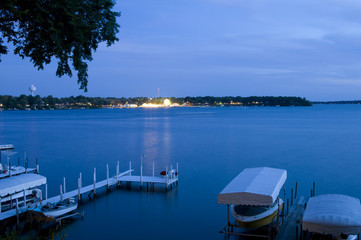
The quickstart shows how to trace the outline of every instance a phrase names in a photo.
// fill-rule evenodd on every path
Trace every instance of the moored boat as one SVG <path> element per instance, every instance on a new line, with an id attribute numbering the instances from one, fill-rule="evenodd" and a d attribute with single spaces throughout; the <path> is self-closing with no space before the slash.
<path id="1" fill-rule="evenodd" d="M 5 150 L 9 150 L 14 149 L 14 145 L 12 144 L 2 144 L 4 145 L 0 145 L 0 151 Z"/>
<path id="2" fill-rule="evenodd" d="M 239 227 L 247 229 L 255 229 L 269 224 L 273 222 L 281 211 L 283 207 L 283 200 L 279 198 L 279 193 L 285 183 L 287 176 L 287 170 L 264 167 L 260 168 L 246 168 L 225 187 L 218 196 L 218 204 L 224 204 L 231 205 L 231 212 Z"/>
<path id="3" fill-rule="evenodd" d="M 48 202 L 48 203 L 42 206 L 38 207 L 32 210 L 34 211 L 43 213 L 45 216 L 55 218 L 62 216 L 73 211 L 77 209 L 78 205 L 74 198 L 70 198 L 65 200 L 54 203 L 52 203 Z"/>
<path id="4" fill-rule="evenodd" d="M 277 217 L 277 213 L 281 212 L 284 204 L 283 200 L 279 198 L 279 200 L 275 202 L 272 206 L 258 206 L 236 205 L 231 205 L 231 212 L 238 224 L 243 228 L 251 229 L 255 229 L 269 224 Z"/>
<path id="5" fill-rule="evenodd" d="M 316 196 L 310 198 L 307 204 L 307 206 L 302 219 L 302 228 L 306 233 L 305 239 L 317 239 L 356 240 L 361 231 L 361 207 L 360 200 L 350 196 L 339 194 L 324 194 Z"/>

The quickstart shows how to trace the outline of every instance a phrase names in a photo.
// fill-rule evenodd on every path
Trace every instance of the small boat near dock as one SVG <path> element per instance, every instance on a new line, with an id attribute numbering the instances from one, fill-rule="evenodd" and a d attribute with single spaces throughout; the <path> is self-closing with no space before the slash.
<path id="1" fill-rule="evenodd" d="M 74 198 L 70 198 L 55 203 L 51 203 L 49 202 L 46 204 L 36 208 L 32 209 L 32 211 L 39 212 L 43 214 L 47 217 L 50 217 L 55 219 L 70 213 L 76 210 L 78 206 L 77 200 L 76 202 Z"/>
<path id="2" fill-rule="evenodd" d="M 10 150 L 14 149 L 14 145 L 12 144 L 2 144 L 4 145 L 0 145 L 0 151 L 6 150 Z"/>
<path id="3" fill-rule="evenodd" d="M 310 239 L 343 239 L 351 240 L 358 239 L 358 236 L 361 232 L 361 207 L 359 199 L 344 195 L 338 194 L 326 194 L 322 195 L 316 196 L 310 198 L 307 204 L 307 206 L 302 219 L 303 239 L 307 240 Z"/>
<path id="4" fill-rule="evenodd" d="M 256 229 L 272 223 L 276 219 L 278 214 L 282 211 L 283 205 L 283 200 L 279 198 L 279 193 L 285 183 L 287 176 L 287 170 L 264 167 L 260 168 L 246 168 L 225 187 L 218 196 L 218 204 L 224 204 L 231 205 L 231 212 L 238 224 L 237 227 L 248 229 Z"/>

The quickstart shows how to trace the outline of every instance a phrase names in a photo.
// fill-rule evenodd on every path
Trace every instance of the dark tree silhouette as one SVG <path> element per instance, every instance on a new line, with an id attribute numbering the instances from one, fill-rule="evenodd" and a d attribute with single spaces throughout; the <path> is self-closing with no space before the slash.
<path id="1" fill-rule="evenodd" d="M 78 83 L 82 89 L 87 92 L 88 74 L 87 75 L 88 66 L 87 61 L 92 61 L 92 52 L 96 50 L 100 42 L 106 42 L 108 47 L 118 40 L 116 36 L 119 26 L 116 22 L 116 18 L 121 14 L 112 10 L 115 3 L 113 0 L 0 0 L 0 62 L 2 54 L 8 54 L 8 48 L 4 45 L 6 41 L 14 45 L 14 53 L 23 58 L 28 57 L 31 61 L 39 70 L 44 69 L 44 65 L 49 64 L 55 57 L 58 61 L 58 67 L 56 73 L 58 77 L 65 75 L 72 76 L 71 64 L 76 72 L 77 70 Z"/>

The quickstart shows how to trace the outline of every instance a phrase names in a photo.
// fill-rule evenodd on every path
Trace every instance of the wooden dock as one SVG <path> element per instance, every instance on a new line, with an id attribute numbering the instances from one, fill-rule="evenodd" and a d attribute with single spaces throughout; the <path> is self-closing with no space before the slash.
<path id="1" fill-rule="evenodd" d="M 119 161 L 116 167 L 116 175 L 112 177 L 109 177 L 109 167 L 107 163 L 106 168 L 106 179 L 99 182 L 96 181 L 96 168 L 94 168 L 93 179 L 93 184 L 83 187 L 82 184 L 82 174 L 80 173 L 78 180 L 78 189 L 68 192 L 66 190 L 66 182 L 64 177 L 63 185 L 60 185 L 60 195 L 47 199 L 47 189 L 46 192 L 45 200 L 42 201 L 42 204 L 50 203 L 54 203 L 62 200 L 77 196 L 80 201 L 82 198 L 82 194 L 89 193 L 89 196 L 96 194 L 97 189 L 104 187 L 108 189 L 113 185 L 119 186 L 122 182 L 130 184 L 135 182 L 140 184 L 140 188 L 142 189 L 143 183 L 150 184 L 154 187 L 154 184 L 160 184 L 165 186 L 166 192 L 170 186 L 174 186 L 173 185 L 178 183 L 178 163 L 177 165 L 177 169 L 166 170 L 166 175 L 161 177 L 155 176 L 154 169 L 154 161 L 153 164 L 153 176 L 143 176 L 143 168 L 141 164 L 140 171 L 140 176 L 132 175 L 133 170 L 132 167 L 131 162 L 129 162 L 129 170 L 119 173 Z"/>
<path id="2" fill-rule="evenodd" d="M 140 176 L 132 175 L 133 170 L 130 161 L 129 164 L 129 169 L 121 173 L 119 171 L 119 161 L 116 167 L 116 175 L 112 177 L 109 177 L 109 167 L 107 163 L 106 168 L 106 179 L 97 182 L 96 175 L 96 168 L 94 168 L 93 179 L 93 183 L 87 186 L 82 187 L 82 173 L 79 174 L 78 183 L 78 188 L 74 190 L 70 191 L 66 191 L 66 180 L 64 176 L 63 180 L 63 184 L 59 187 L 60 195 L 48 198 L 47 193 L 47 184 L 45 184 L 45 198 L 41 197 L 40 204 L 55 203 L 59 201 L 74 197 L 77 197 L 80 202 L 83 194 L 88 194 L 88 196 L 95 196 L 97 190 L 105 187 L 108 189 L 114 185 L 120 186 L 123 181 L 129 185 L 132 183 L 139 183 L 140 189 L 142 189 L 143 183 L 146 183 L 148 188 L 149 184 L 154 188 L 154 184 L 159 184 L 165 186 L 166 191 L 171 188 L 178 183 L 178 164 L 176 169 L 171 168 L 168 172 L 168 168 L 165 172 L 167 173 L 163 176 L 155 176 L 154 169 L 154 161 L 153 164 L 153 172 L 152 176 L 143 176 L 143 168 L 141 163 L 140 172 Z M 17 201 L 15 205 L 16 208 L 0 213 L 0 221 L 14 216 L 18 216 L 22 213 L 30 209 L 32 209 L 27 206 L 21 207 L 18 206 Z M 27 172 L 32 171 L 38 172 L 38 167 L 35 169 L 28 169 Z"/>
<path id="3" fill-rule="evenodd" d="M 304 211 L 306 200 L 304 196 L 300 196 L 299 198 L 295 200 L 295 204 L 291 207 L 287 217 L 281 227 L 275 239 L 276 240 L 298 240 L 300 235 L 300 218 Z"/>

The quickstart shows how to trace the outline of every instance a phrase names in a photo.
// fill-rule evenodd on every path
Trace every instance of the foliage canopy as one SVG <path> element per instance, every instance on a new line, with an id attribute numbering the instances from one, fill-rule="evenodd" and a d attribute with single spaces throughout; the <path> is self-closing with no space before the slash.
<path id="1" fill-rule="evenodd" d="M 5 41 L 14 44 L 14 53 L 23 58 L 28 57 L 38 70 L 44 69 L 44 65 L 49 64 L 54 56 L 58 61 L 58 65 L 56 73 L 58 77 L 65 75 L 72 76 L 70 63 L 77 72 L 78 82 L 82 90 L 87 91 L 88 75 L 87 73 L 88 67 L 87 61 L 92 61 L 92 52 L 96 50 L 100 42 L 106 42 L 108 47 L 118 40 L 116 36 L 119 26 L 116 22 L 116 18 L 121 14 L 112 10 L 115 4 L 114 0 L 0 0 L 0 62 L 2 54 L 8 54 L 8 48 L 4 45 Z"/>

